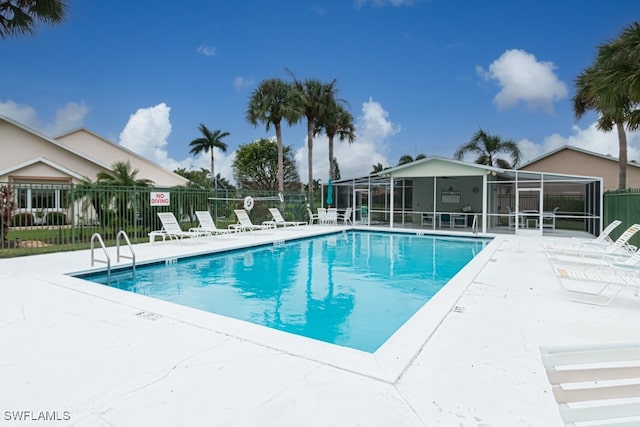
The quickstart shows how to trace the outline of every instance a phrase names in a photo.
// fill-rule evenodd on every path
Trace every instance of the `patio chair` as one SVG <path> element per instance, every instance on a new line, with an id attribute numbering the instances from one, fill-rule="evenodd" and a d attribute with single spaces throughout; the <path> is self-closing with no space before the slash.
<path id="1" fill-rule="evenodd" d="M 314 222 L 319 223 L 319 217 L 317 214 L 313 214 L 313 213 L 309 207 L 306 208 L 309 219 L 308 225 L 312 225 Z"/>
<path id="2" fill-rule="evenodd" d="M 591 246 L 582 244 L 578 245 L 572 245 L 550 244 L 546 245 L 545 247 L 548 252 L 557 252 L 569 254 L 575 254 L 579 256 L 604 257 L 608 255 L 621 254 L 627 253 L 632 254 L 638 249 L 628 243 L 629 239 L 639 231 L 640 231 L 640 224 L 632 224 L 615 242 L 608 244 Z"/>
<path id="3" fill-rule="evenodd" d="M 440 214 L 439 217 L 439 224 L 441 228 L 445 226 L 450 227 L 451 225 L 451 215 L 449 214 Z"/>
<path id="4" fill-rule="evenodd" d="M 326 214 L 326 218 L 325 223 L 328 224 L 333 225 L 337 225 L 338 219 L 338 217 L 337 208 L 328 208 Z"/>
<path id="5" fill-rule="evenodd" d="M 269 208 L 269 212 L 271 213 L 272 217 L 272 221 L 267 221 L 263 222 L 263 225 L 267 225 L 272 224 L 274 227 L 281 226 L 285 227 L 290 226 L 294 226 L 307 225 L 307 223 L 305 222 L 290 221 L 286 221 L 283 217 L 278 208 Z"/>
<path id="6" fill-rule="evenodd" d="M 431 213 L 422 212 L 421 217 L 421 224 L 422 226 L 433 227 L 434 223 L 434 215 Z"/>
<path id="7" fill-rule="evenodd" d="M 461 227 L 466 228 L 467 224 L 467 216 L 464 214 L 452 214 L 451 219 L 451 224 L 450 224 L 452 228 Z"/>
<path id="8" fill-rule="evenodd" d="M 556 225 L 556 214 L 559 208 L 560 207 L 556 207 L 551 211 L 547 212 L 543 212 L 542 217 L 542 224 L 543 228 L 550 228 L 555 231 Z"/>
<path id="9" fill-rule="evenodd" d="M 640 291 L 640 276 L 637 275 L 637 264 L 633 265 L 624 266 L 619 263 L 609 269 L 592 269 L 561 267 L 556 267 L 555 270 L 560 280 L 560 285 L 570 293 L 579 295 L 586 296 L 586 301 L 584 298 L 572 299 L 574 301 L 588 304 L 599 305 L 609 305 L 623 290 L 635 290 L 636 297 Z M 566 286 L 564 280 L 571 280 L 579 282 L 583 282 L 579 289 Z M 605 292 L 613 287 L 618 287 L 617 291 L 613 292 L 609 297 L 605 296 Z M 590 285 L 597 286 L 594 290 Z"/>
<path id="10" fill-rule="evenodd" d="M 640 415 L 640 343 L 609 343 L 605 344 L 548 346 L 540 347 L 541 359 L 555 399 L 558 404 L 560 415 L 566 426 L 574 426 L 578 423 L 588 425 L 637 426 Z"/>
<path id="11" fill-rule="evenodd" d="M 368 207 L 364 206 L 362 206 L 361 209 L 361 224 L 364 225 L 370 225 Z"/>
<path id="12" fill-rule="evenodd" d="M 217 228 L 215 222 L 212 217 L 209 211 L 195 211 L 196 216 L 199 222 L 199 226 L 194 228 L 190 228 L 189 231 L 196 232 L 208 232 L 215 235 L 218 234 L 229 234 L 234 230 L 226 229 L 221 229 Z"/>
<path id="13" fill-rule="evenodd" d="M 157 214 L 162 224 L 162 228 L 161 233 L 165 234 L 162 238 L 166 237 L 173 239 L 194 238 L 208 236 L 212 236 L 212 233 L 205 231 L 183 231 L 180 226 L 180 225 L 175 216 L 172 212 L 158 212 Z"/>
<path id="14" fill-rule="evenodd" d="M 516 222 L 519 221 L 518 224 L 518 228 L 525 228 L 526 217 L 521 214 L 517 216 L 516 216 L 515 212 L 510 208 L 512 207 L 507 207 L 508 213 L 508 225 L 509 229 L 515 229 L 516 226 Z"/>
<path id="15" fill-rule="evenodd" d="M 318 214 L 317 212 L 318 223 L 321 224 L 326 224 L 327 222 L 327 209 L 325 208 L 318 208 L 317 210 Z"/>
<path id="16" fill-rule="evenodd" d="M 342 221 L 344 225 L 348 225 L 346 224 L 348 223 L 352 224 L 352 214 L 353 210 L 352 207 L 348 207 L 343 214 L 338 214 L 337 219 L 338 221 Z"/>
<path id="17" fill-rule="evenodd" d="M 238 220 L 238 223 L 229 225 L 229 228 L 236 231 L 264 230 L 272 229 L 276 227 L 271 224 L 264 224 L 260 225 L 258 224 L 253 224 L 247 212 L 243 209 L 233 210 Z"/>

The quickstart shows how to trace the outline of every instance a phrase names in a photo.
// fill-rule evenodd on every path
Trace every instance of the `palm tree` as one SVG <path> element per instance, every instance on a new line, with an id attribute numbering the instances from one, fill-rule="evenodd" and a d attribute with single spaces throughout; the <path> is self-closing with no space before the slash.
<path id="1" fill-rule="evenodd" d="M 221 140 L 231 134 L 217 130 L 211 132 L 204 124 L 200 124 L 199 129 L 203 136 L 192 141 L 189 144 L 191 148 L 190 153 L 196 155 L 197 155 L 203 152 L 205 153 L 210 152 L 211 162 L 210 168 L 212 181 L 214 185 L 215 190 L 217 190 L 217 180 L 214 171 L 214 148 L 219 148 L 222 152 L 226 152 L 228 145 Z"/>
<path id="2" fill-rule="evenodd" d="M 379 161 L 377 164 L 373 165 L 372 170 L 370 173 L 370 175 L 383 171 L 385 168 Z"/>
<path id="3" fill-rule="evenodd" d="M 108 208 L 105 206 L 115 206 L 118 215 L 112 225 L 123 224 L 126 218 L 133 218 L 126 213 L 132 209 L 134 218 L 136 212 L 140 212 L 143 205 L 140 194 L 136 192 L 123 191 L 119 187 L 112 192 L 98 191 L 94 193 L 94 202 L 96 207 L 96 211 L 104 213 Z M 113 163 L 111 173 L 107 172 L 99 172 L 96 176 L 96 186 L 120 187 L 142 187 L 147 188 L 153 185 L 152 180 L 137 177 L 139 169 L 132 169 L 130 161 L 124 162 L 119 162 Z M 87 180 L 83 185 L 87 187 L 79 193 L 91 191 L 92 184 Z M 105 218 L 99 216 L 103 222 L 111 222 Z"/>
<path id="4" fill-rule="evenodd" d="M 39 20 L 46 23 L 59 23 L 64 19 L 67 8 L 67 0 L 4 0 L 0 2 L 0 38 L 4 39 L 11 35 L 34 34 L 34 29 L 35 21 Z"/>
<path id="5" fill-rule="evenodd" d="M 404 155 L 402 156 L 401 156 L 398 162 L 398 165 L 402 165 L 413 162 L 414 160 L 412 156 L 410 155 Z"/>
<path id="6" fill-rule="evenodd" d="M 632 130 L 636 130 L 640 125 L 640 110 L 636 108 L 640 99 L 640 23 L 635 22 L 623 30 L 619 37 L 613 41 L 599 47 L 597 62 L 601 67 L 601 78 L 598 82 L 598 91 L 604 104 L 616 107 L 616 101 L 627 98 L 633 107 L 626 118 L 627 126 Z"/>
<path id="7" fill-rule="evenodd" d="M 328 138 L 329 164 L 329 176 L 332 180 L 336 180 L 335 171 L 333 164 L 334 161 L 333 148 L 334 137 L 337 135 L 340 142 L 347 140 L 350 144 L 354 142 L 356 138 L 353 116 L 336 100 L 329 100 L 326 111 L 316 122 L 314 132 L 315 136 L 324 130 Z"/>
<path id="8" fill-rule="evenodd" d="M 398 162 L 398 166 L 402 165 L 426 158 L 427 156 L 421 153 L 414 158 L 410 155 L 405 155 L 401 156 Z"/>
<path id="9" fill-rule="evenodd" d="M 266 131 L 269 131 L 271 125 L 275 126 L 278 154 L 278 192 L 284 192 L 284 161 L 281 122 L 284 119 L 291 125 L 297 122 L 302 114 L 296 93 L 292 84 L 286 82 L 277 78 L 262 81 L 252 94 L 248 104 L 246 118 L 249 123 L 255 126 L 260 122 L 265 124 Z"/>
<path id="10" fill-rule="evenodd" d="M 625 98 L 610 101 L 619 107 L 604 105 L 604 99 L 598 92 L 598 79 L 602 79 L 602 64 L 597 64 L 584 70 L 576 79 L 576 94 L 573 98 L 573 108 L 576 118 L 580 119 L 587 111 L 592 110 L 597 111 L 601 114 L 598 120 L 597 128 L 606 132 L 611 131 L 614 125 L 617 130 L 619 146 L 619 154 L 618 158 L 619 172 L 619 182 L 618 189 L 626 189 L 627 146 L 627 138 L 624 126 L 629 108 L 629 100 Z"/>
<path id="11" fill-rule="evenodd" d="M 481 129 L 473 135 L 469 142 L 460 147 L 454 154 L 454 158 L 461 161 L 467 153 L 475 153 L 479 155 L 474 163 L 490 166 L 495 166 L 507 169 L 517 166 L 520 160 L 521 154 L 520 150 L 516 143 L 511 140 L 502 140 L 499 136 L 489 134 Z M 510 156 L 510 162 L 497 156 L 504 152 Z"/>
<path id="12" fill-rule="evenodd" d="M 302 115 L 306 117 L 307 121 L 307 139 L 308 161 L 308 199 L 312 204 L 313 198 L 313 172 L 312 167 L 313 137 L 316 126 L 316 122 L 324 115 L 329 105 L 335 101 L 336 87 L 336 79 L 329 83 L 323 83 L 319 80 L 315 79 L 308 79 L 303 82 L 297 80 L 293 74 L 289 72 L 292 76 L 294 80 L 293 84 L 298 94 L 302 109 Z"/>
<path id="13" fill-rule="evenodd" d="M 626 189 L 626 175 L 628 158 L 627 153 L 627 139 L 625 129 L 625 123 L 630 130 L 636 130 L 640 125 L 640 111 L 636 107 L 640 101 L 640 25 L 636 22 L 625 29 L 617 39 L 599 47 L 596 62 L 576 78 L 576 94 L 573 100 L 574 112 L 578 119 L 588 110 L 594 110 L 600 114 L 597 127 L 604 131 L 611 131 L 615 125 L 618 134 L 619 148 L 618 162 L 619 166 L 619 189 Z"/>
<path id="14" fill-rule="evenodd" d="M 147 179 L 140 179 L 136 177 L 140 170 L 136 169 L 132 169 L 130 162 L 115 162 L 112 166 L 112 173 L 104 172 L 100 172 L 96 175 L 97 179 L 96 183 L 101 185 L 114 186 L 129 186 L 148 187 L 152 185 L 154 181 Z"/>

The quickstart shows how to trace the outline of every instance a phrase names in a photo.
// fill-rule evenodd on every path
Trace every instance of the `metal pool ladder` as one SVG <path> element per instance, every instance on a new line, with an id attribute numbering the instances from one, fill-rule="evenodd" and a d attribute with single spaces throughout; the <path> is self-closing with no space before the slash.
<path id="1" fill-rule="evenodd" d="M 90 245 L 91 243 L 91 266 L 94 266 L 94 262 L 99 262 L 107 264 L 107 280 L 110 281 L 110 276 L 111 264 L 110 257 L 104 243 L 102 238 L 99 233 L 94 233 L 91 238 Z M 104 260 L 95 258 L 94 253 L 95 241 L 97 240 L 99 242 L 105 255 L 106 259 Z"/>
<path id="2" fill-rule="evenodd" d="M 473 216 L 472 227 L 472 231 L 474 234 L 478 234 L 478 216 L 477 214 Z"/>
<path id="3" fill-rule="evenodd" d="M 127 234 L 124 230 L 120 230 L 117 235 L 116 239 L 117 257 L 117 262 L 120 262 L 120 259 L 123 258 L 132 259 L 132 269 L 134 276 L 135 274 L 136 259 L 134 251 Z M 130 251 L 131 255 L 121 255 L 120 250 L 120 238 L 123 237 Z"/>
<path id="4" fill-rule="evenodd" d="M 107 266 L 107 282 L 110 282 L 111 268 L 111 260 L 103 240 L 99 233 L 94 233 L 91 238 L 91 266 L 94 266 L 95 262 L 105 263 Z M 135 277 L 135 270 L 136 262 L 135 253 L 127 234 L 124 230 L 120 230 L 116 236 L 116 240 L 117 262 L 120 262 L 120 258 L 127 258 L 132 260 L 132 272 Z M 105 259 L 96 259 L 94 253 L 96 239 L 99 243 L 105 256 Z M 120 253 L 120 239 L 123 237 L 130 251 L 131 255 L 124 255 Z"/>

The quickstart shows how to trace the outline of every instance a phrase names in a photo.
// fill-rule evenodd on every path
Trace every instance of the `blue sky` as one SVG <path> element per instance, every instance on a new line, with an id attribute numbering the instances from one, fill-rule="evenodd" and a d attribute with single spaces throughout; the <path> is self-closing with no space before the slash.
<path id="1" fill-rule="evenodd" d="M 56 26 L 38 26 L 36 35 L 1 40 L 0 113 L 51 136 L 82 126 L 168 167 L 209 168 L 208 157 L 190 157 L 188 143 L 199 136 L 198 125 L 229 132 L 227 153 L 216 152 L 216 171 L 230 179 L 234 150 L 240 145 L 274 134 L 247 124 L 245 113 L 250 94 L 261 80 L 276 77 L 288 79 L 287 68 L 299 79 L 337 80 L 340 97 L 347 101 L 356 121 L 358 138 L 354 144 L 338 143 L 335 152 L 344 178 L 367 174 L 375 163 L 393 167 L 401 156 L 421 154 L 449 157 L 479 129 L 519 142 L 526 161 L 565 144 L 618 156 L 616 133 L 604 134 L 594 129 L 594 114 L 576 121 L 571 108 L 575 77 L 594 60 L 597 46 L 614 38 L 639 16 L 640 7 L 635 0 L 618 1 L 613 8 L 608 0 L 516 2 L 428 0 L 302 0 L 217 2 L 198 0 L 179 3 L 147 0 L 71 1 L 66 22 Z M 304 124 L 283 128 L 284 143 L 295 148 L 301 178 L 307 180 L 305 128 Z M 314 146 L 314 177 L 326 180 L 328 174 L 327 139 L 318 137 Z M 640 160 L 640 136 L 629 134 L 629 159 Z"/>

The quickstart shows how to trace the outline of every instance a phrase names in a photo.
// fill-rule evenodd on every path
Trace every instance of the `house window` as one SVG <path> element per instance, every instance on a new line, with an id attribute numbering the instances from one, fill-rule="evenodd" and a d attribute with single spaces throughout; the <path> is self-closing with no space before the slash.
<path id="1" fill-rule="evenodd" d="M 62 200 L 67 190 L 56 188 L 44 187 L 33 185 L 28 185 L 16 189 L 16 196 L 17 208 L 29 210 L 58 210 L 63 209 Z"/>
<path id="2" fill-rule="evenodd" d="M 17 205 L 16 207 L 21 209 L 25 209 L 28 207 L 29 193 L 27 189 L 21 188 L 16 191 L 16 199 Z"/>
<path id="3" fill-rule="evenodd" d="M 48 189 L 31 189 L 30 193 L 31 199 L 31 209 L 57 209 L 59 205 L 57 201 L 58 190 Z"/>

